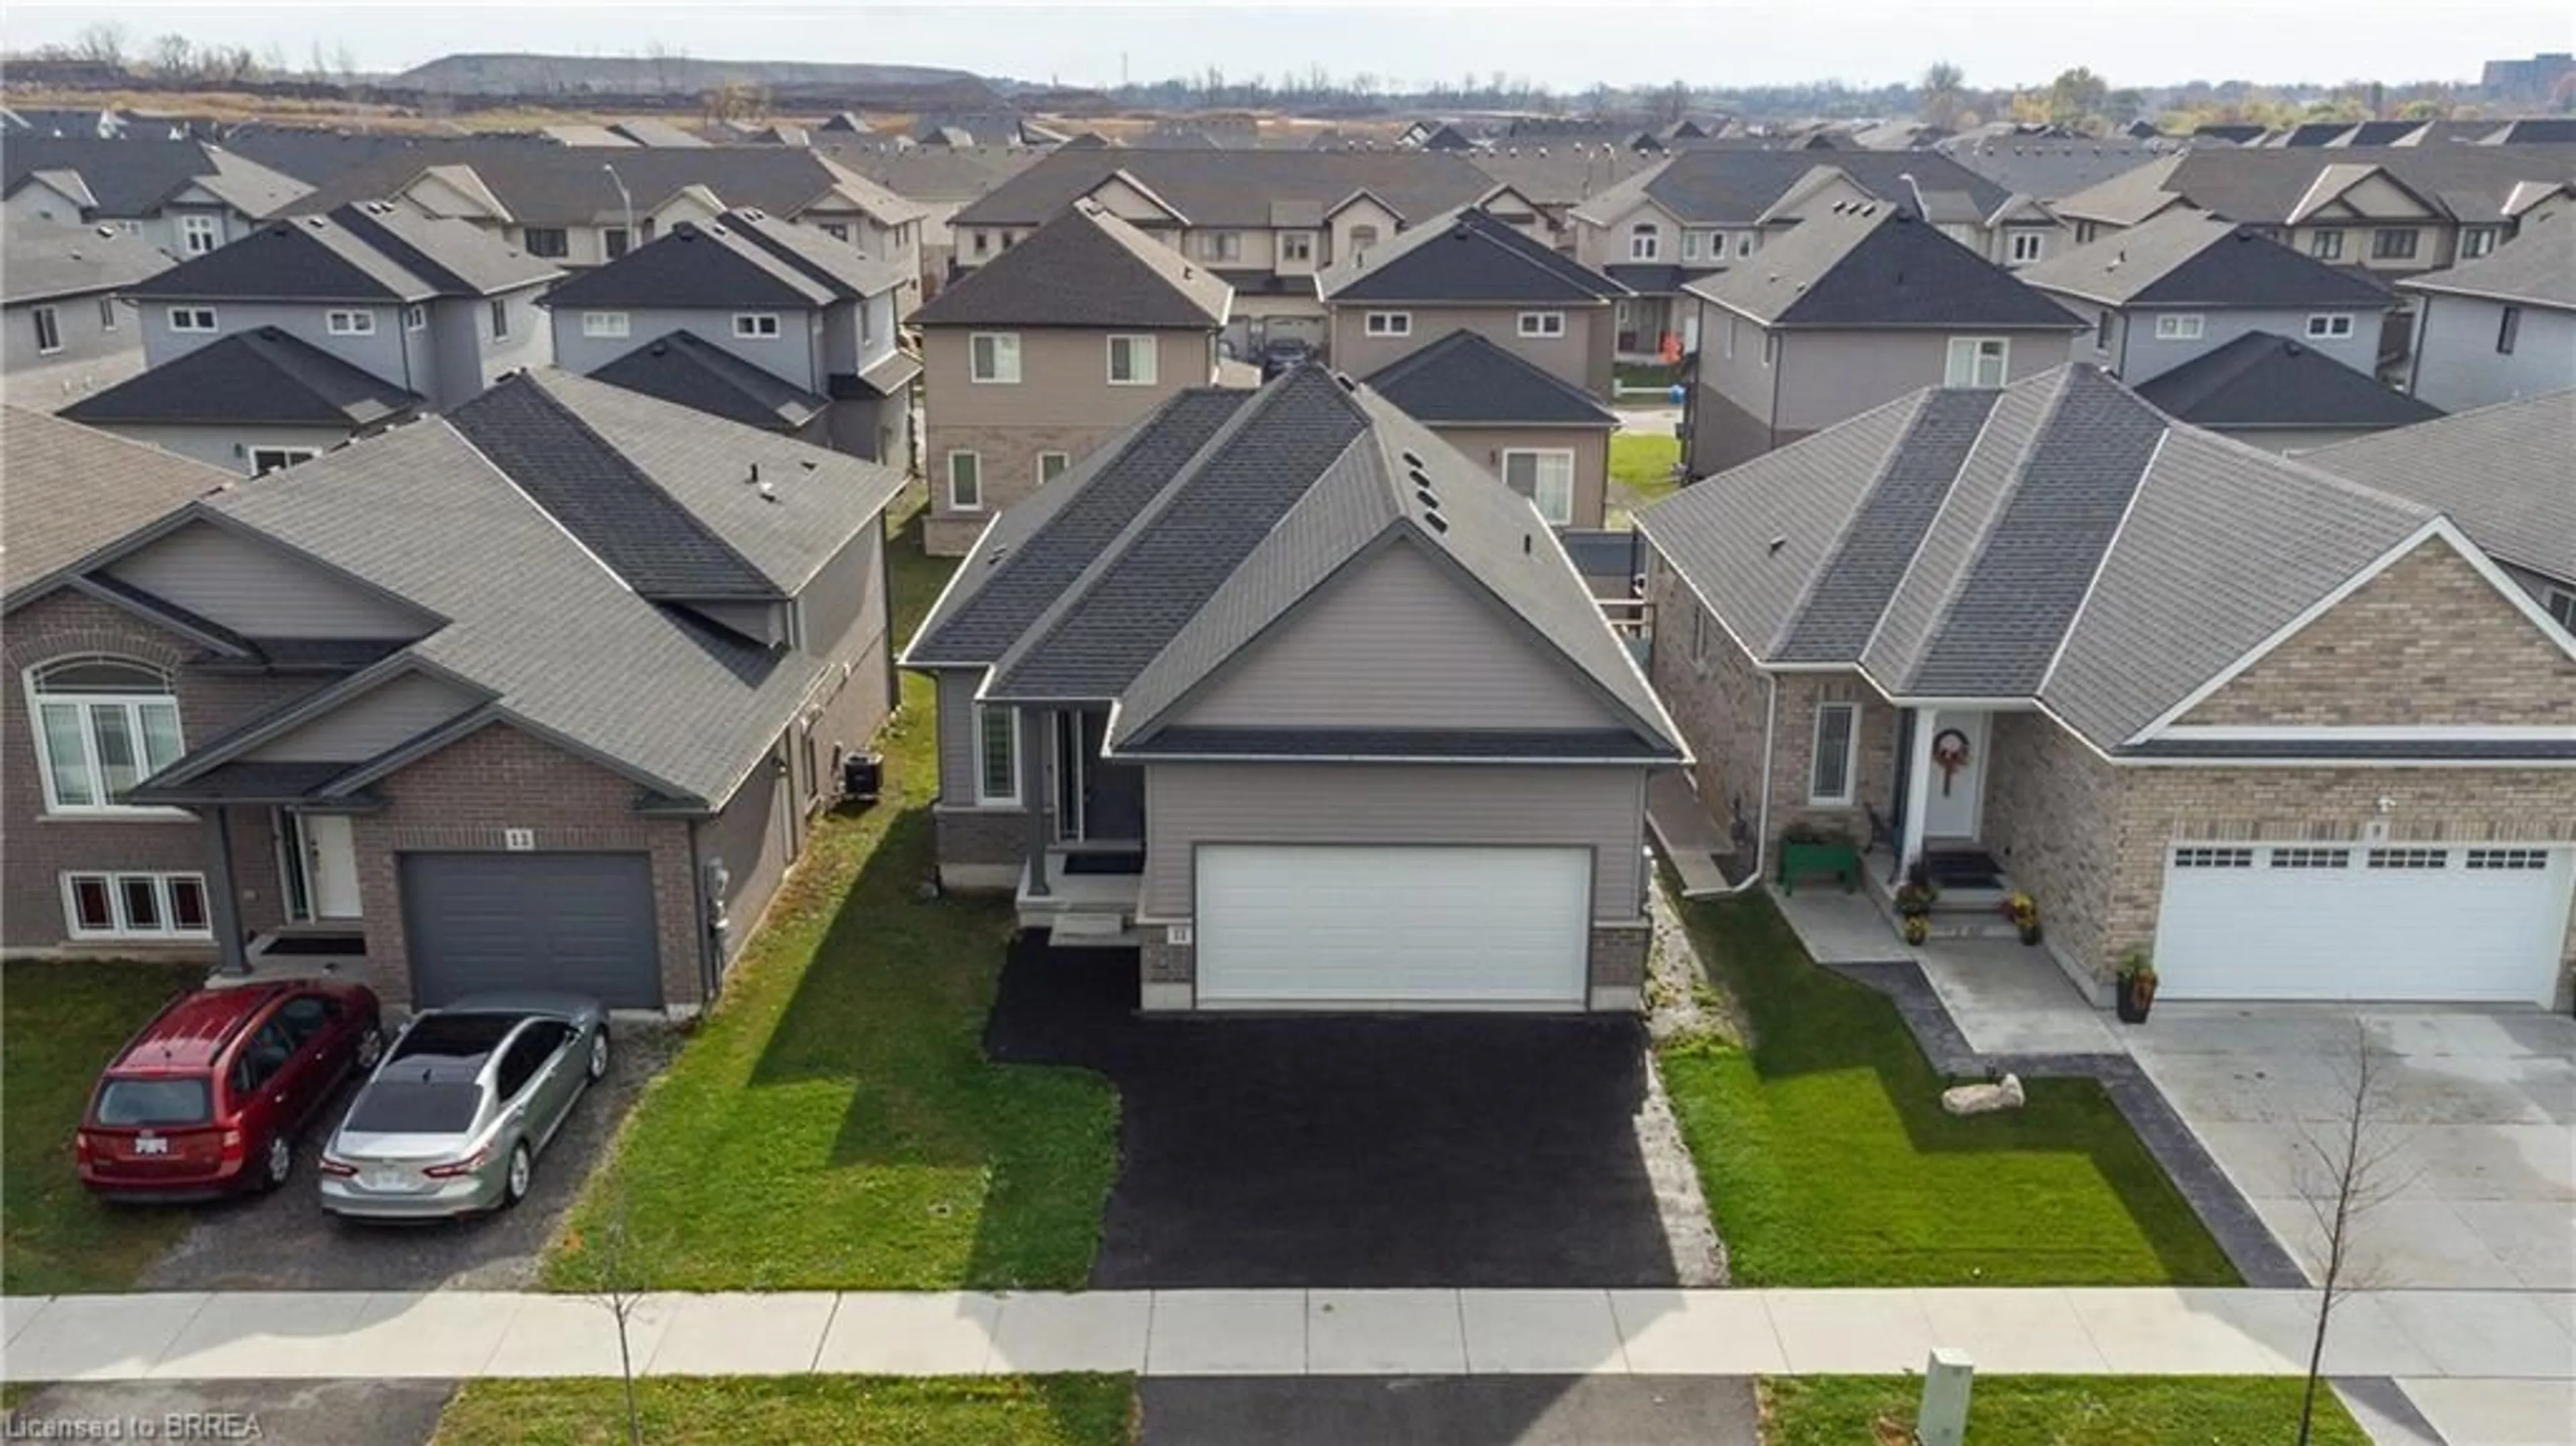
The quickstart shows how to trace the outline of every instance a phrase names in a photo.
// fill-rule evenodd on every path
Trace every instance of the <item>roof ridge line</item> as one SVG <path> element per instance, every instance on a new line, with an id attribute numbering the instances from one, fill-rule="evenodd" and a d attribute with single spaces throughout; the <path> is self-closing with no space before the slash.
<path id="1" fill-rule="evenodd" d="M 1842 551 L 1857 530 L 1863 514 L 1885 486 L 1899 458 L 1928 415 L 1935 389 L 1926 388 L 1903 400 L 1910 401 L 1914 408 L 1905 425 L 1894 433 L 1856 504 L 1846 514 L 1795 598 L 1765 645 L 1766 656 L 1775 657 L 1786 651 L 1788 643 Z M 1992 406 L 1979 424 L 1979 439 L 1973 439 L 1962 459 L 1961 470 L 1992 417 Z M 1880 612 L 1883 619 L 1887 608 L 1883 603 Z"/>

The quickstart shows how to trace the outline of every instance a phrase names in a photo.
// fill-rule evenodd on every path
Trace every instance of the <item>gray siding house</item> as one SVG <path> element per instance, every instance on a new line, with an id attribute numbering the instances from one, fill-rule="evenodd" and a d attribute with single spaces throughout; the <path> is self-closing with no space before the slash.
<path id="1" fill-rule="evenodd" d="M 145 359 L 135 318 L 115 301 L 116 293 L 171 266 L 171 257 L 138 237 L 109 226 L 75 226 L 33 221 L 8 225 L 0 276 L 0 367 L 15 404 L 52 409 L 141 371 Z"/>
<path id="2" fill-rule="evenodd" d="M 919 363 L 899 346 L 897 310 L 912 271 L 759 212 L 730 212 L 703 223 L 685 222 L 626 256 L 563 281 L 544 297 L 557 364 L 565 369 L 904 469 L 911 464 L 910 396 Z"/>
<path id="3" fill-rule="evenodd" d="M 2302 254 L 2252 229 L 2184 208 L 2175 208 L 2130 229 L 2026 268 L 2019 278 L 2095 324 L 2089 343 L 2078 341 L 2078 356 L 2136 387 L 2252 333 L 2287 338 L 2366 377 L 2377 372 L 2384 323 L 2398 305 L 2396 295 L 2369 277 Z"/>
<path id="4" fill-rule="evenodd" d="M 1685 459 L 1694 476 L 1723 470 L 1927 386 L 1999 387 L 2062 365 L 2082 321 L 2002 268 L 1901 206 L 1855 203 L 1810 219 L 1764 247 L 1750 263 L 1685 288 L 1698 308 L 1697 341 L 1686 378 Z"/>
<path id="5" fill-rule="evenodd" d="M 457 407 L 510 372 L 549 365 L 553 345 L 534 300 L 559 269 L 509 249 L 462 223 L 432 219 L 379 202 L 270 224 L 245 239 L 129 287 L 150 370 L 77 404 L 76 419 L 245 471 L 261 470 L 411 415 Z M 253 364 L 263 385 L 233 372 Z"/>
<path id="6" fill-rule="evenodd" d="M 2421 310 L 2409 389 L 2421 399 L 2446 410 L 2461 411 L 2576 388 L 2576 216 L 2562 216 L 2528 224 L 2521 236 L 2483 259 L 2402 283 L 2403 289 L 2420 297 Z"/>
<path id="7" fill-rule="evenodd" d="M 711 999 L 821 810 L 838 797 L 842 758 L 864 747 L 893 704 L 882 512 L 901 474 L 560 372 L 515 376 L 452 412 L 341 448 L 288 479 L 254 479 L 183 502 L 221 474 L 54 421 L 10 419 L 11 513 L 52 518 L 153 481 L 152 515 L 118 536 L 44 536 L 46 569 L 9 579 L 5 698 L 6 948 L 64 954 L 155 952 L 210 957 L 230 971 L 331 966 L 400 1005 L 427 1006 L 488 989 L 568 989 L 622 1008 L 689 1011 Z M 22 438 L 35 425 L 88 438 L 66 465 L 20 466 Z"/>
<path id="8" fill-rule="evenodd" d="M 1023 929 L 1046 929 L 1055 944 L 1138 947 L 1146 1010 L 1637 1010 L 1645 960 L 1644 798 L 1650 774 L 1685 761 L 1671 723 L 1536 510 L 1390 404 L 1311 363 L 1252 393 L 1194 388 L 1177 396 L 986 532 L 903 660 L 938 680 L 940 792 L 934 812 L 941 877 L 952 887 L 1010 891 Z"/>
<path id="9" fill-rule="evenodd" d="M 206 254 L 256 230 L 260 223 L 309 193 L 304 183 L 213 145 L 192 140 L 12 135 L 5 149 L 1 207 L 12 230 L 25 223 L 108 225 L 183 260 Z"/>

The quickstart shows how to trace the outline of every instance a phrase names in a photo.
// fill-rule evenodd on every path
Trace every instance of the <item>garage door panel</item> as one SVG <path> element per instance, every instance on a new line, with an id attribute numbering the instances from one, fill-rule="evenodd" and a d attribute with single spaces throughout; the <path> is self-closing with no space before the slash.
<path id="1" fill-rule="evenodd" d="M 1207 1007 L 1301 1007 L 1418 1005 L 1443 1008 L 1581 1008 L 1589 928 L 1590 851 L 1582 848 L 1367 847 L 1210 845 L 1199 848 L 1196 863 L 1198 1002 Z"/>
<path id="2" fill-rule="evenodd" d="M 2576 851 L 2560 848 L 2485 846 L 2259 844 L 2178 847 L 2170 859 L 2155 945 L 2161 996 L 2179 999 L 2317 999 L 2548 1004 L 2568 929 L 2571 892 L 2576 891 Z"/>
<path id="3" fill-rule="evenodd" d="M 658 1008 L 663 1003 L 649 855 L 635 854 L 557 854 L 412 853 L 401 857 L 400 872 L 415 998 L 426 1007 L 487 990 L 540 988 L 584 993 L 617 1008 Z"/>

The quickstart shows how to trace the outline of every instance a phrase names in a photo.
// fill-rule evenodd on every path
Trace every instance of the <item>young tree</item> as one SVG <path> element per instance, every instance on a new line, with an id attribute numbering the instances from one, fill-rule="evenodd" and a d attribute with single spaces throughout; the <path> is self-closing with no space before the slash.
<path id="1" fill-rule="evenodd" d="M 2383 1126 L 2388 1085 L 2386 1056 L 2363 1020 L 2355 1018 L 2352 1037 L 2338 1065 L 2337 1115 L 2321 1125 L 2303 1128 L 2296 1176 L 2297 1190 L 2317 1223 L 2322 1254 L 2317 1311 L 2296 1436 L 2297 1446 L 2309 1446 L 2331 1322 L 2336 1307 L 2353 1292 L 2377 1284 L 2370 1262 L 2355 1254 L 2355 1228 L 2366 1215 L 2406 1186 L 2396 1160 L 2403 1142 Z"/>
<path id="2" fill-rule="evenodd" d="M 626 1435 L 629 1446 L 642 1446 L 643 1439 L 630 1328 L 646 1294 L 638 1284 L 631 1249 L 628 1204 L 623 1182 L 614 1182 L 605 1209 L 587 1238 L 577 1230 L 566 1242 L 578 1264 L 580 1292 L 611 1314 L 616 1329 L 623 1387 Z"/>

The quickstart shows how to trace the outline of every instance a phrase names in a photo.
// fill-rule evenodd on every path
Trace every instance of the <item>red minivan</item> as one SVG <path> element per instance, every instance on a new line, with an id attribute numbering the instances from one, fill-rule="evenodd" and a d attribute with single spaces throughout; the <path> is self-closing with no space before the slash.
<path id="1" fill-rule="evenodd" d="M 199 1200 L 244 1189 L 275 1189 L 292 1171 L 295 1139 L 351 1071 L 372 1069 L 384 1047 L 378 999 L 363 986 L 327 978 L 208 988 L 173 1001 L 129 1041 L 102 1075 L 76 1139 L 75 1159 L 83 1185 L 104 1197 L 142 1201 Z"/>

